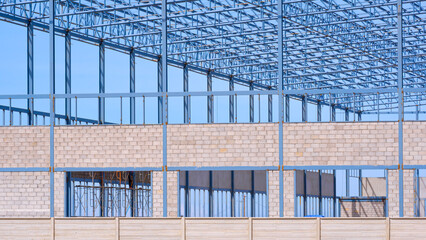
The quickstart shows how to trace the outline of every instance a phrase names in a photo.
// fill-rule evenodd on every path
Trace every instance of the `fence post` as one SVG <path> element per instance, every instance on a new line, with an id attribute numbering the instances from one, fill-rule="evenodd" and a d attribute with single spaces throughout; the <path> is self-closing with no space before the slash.
<path id="1" fill-rule="evenodd" d="M 317 218 L 317 239 L 320 240 L 321 238 L 321 218 Z"/>
<path id="2" fill-rule="evenodd" d="M 185 217 L 183 217 L 181 218 L 182 228 L 182 240 L 186 240 L 186 221 Z"/>
<path id="3" fill-rule="evenodd" d="M 389 240 L 390 240 L 390 219 L 388 216 L 386 219 L 386 239 Z"/>
<path id="4" fill-rule="evenodd" d="M 51 220 L 51 236 L 52 240 L 55 240 L 55 218 L 52 217 Z"/>
<path id="5" fill-rule="evenodd" d="M 254 218 L 250 217 L 248 219 L 248 226 L 249 236 L 249 240 L 253 240 L 254 239 L 253 236 L 253 219 Z"/>
<path id="6" fill-rule="evenodd" d="M 118 217 L 115 218 L 116 228 L 116 239 L 119 240 L 120 238 L 120 222 Z"/>

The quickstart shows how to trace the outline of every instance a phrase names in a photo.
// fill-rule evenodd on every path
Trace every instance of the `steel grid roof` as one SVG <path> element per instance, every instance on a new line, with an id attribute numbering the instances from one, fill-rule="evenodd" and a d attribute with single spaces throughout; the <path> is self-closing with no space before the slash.
<path id="1" fill-rule="evenodd" d="M 283 5 L 283 88 L 289 90 L 332 89 L 397 88 L 397 0 L 284 0 Z M 169 63 L 177 65 L 189 64 L 195 71 L 213 71 L 217 77 L 225 79 L 229 76 L 233 76 L 235 80 L 246 85 L 253 83 L 256 89 L 276 89 L 278 76 L 278 46 L 277 1 L 235 0 L 218 1 L 212 0 L 174 0 L 167 3 L 167 48 Z M 162 6 L 160 1 L 78 0 L 80 1 L 60 0 L 57 4 L 55 22 L 59 35 L 69 31 L 74 39 L 98 43 L 103 40 L 111 48 L 122 51 L 135 50 L 137 55 L 156 60 L 161 54 Z M 403 0 L 403 25 L 404 87 L 425 87 L 426 73 L 426 1 L 416 0 Z M 38 29 L 48 29 L 49 13 L 49 2 L 45 0 L 30 1 L 0 0 L 0 18 L 24 24 L 31 20 Z M 353 97 L 347 94 L 335 94 L 332 99 L 326 95 L 311 95 L 310 101 L 331 101 L 343 108 L 355 108 Z M 358 96 L 355 104 L 364 111 L 374 110 L 377 104 L 377 94 L 364 94 Z M 387 93 L 380 96 L 381 109 L 397 108 L 397 93 Z M 405 106 L 423 105 L 423 93 L 410 93 L 405 96 Z"/>

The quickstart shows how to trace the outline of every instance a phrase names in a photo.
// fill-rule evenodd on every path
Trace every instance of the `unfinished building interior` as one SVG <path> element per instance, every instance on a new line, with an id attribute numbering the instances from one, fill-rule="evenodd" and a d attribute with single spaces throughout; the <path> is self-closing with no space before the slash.
<path id="1" fill-rule="evenodd" d="M 213 238 L 278 239 L 302 236 L 319 239 L 356 238 L 355 234 L 366 229 L 365 239 L 422 238 L 426 232 L 422 227 L 426 211 L 426 126 L 424 115 L 426 68 L 426 2 L 421 0 L 231 0 L 227 1 L 195 0 L 98 1 L 94 0 L 0 0 L 1 37 L 6 39 L 14 34 L 1 30 L 7 24 L 25 31 L 25 55 L 18 60 L 25 68 L 25 90 L 0 92 L 0 230 L 12 239 L 32 237 L 60 239 L 67 238 L 133 239 L 144 235 L 147 239 L 203 239 L 210 234 Z M 89 57 L 95 48 L 96 58 L 85 67 L 78 63 Z M 115 74 L 107 68 L 116 64 L 124 74 Z M 89 69 L 95 69 L 96 79 L 84 76 Z M 36 73 L 41 71 L 37 64 L 44 64 L 46 79 Z M 123 63 L 113 56 L 124 56 L 127 60 Z M 47 57 L 39 63 L 37 52 Z M 87 46 L 92 50 L 85 52 L 81 46 Z M 44 45 L 37 41 L 38 36 L 44 40 Z"/>

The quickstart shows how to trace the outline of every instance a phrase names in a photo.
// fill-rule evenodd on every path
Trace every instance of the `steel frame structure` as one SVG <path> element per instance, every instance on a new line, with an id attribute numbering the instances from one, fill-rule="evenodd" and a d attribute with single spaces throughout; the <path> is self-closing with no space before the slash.
<path id="1" fill-rule="evenodd" d="M 206 0 L 148 0 L 144 1 L 94 0 L 32 0 L 26 1 L 0 0 L 0 19 L 27 27 L 27 95 L 1 94 L 0 99 L 9 99 L 9 106 L 1 106 L 2 111 L 9 111 L 11 126 L 13 111 L 28 114 L 28 125 L 34 125 L 34 114 L 50 118 L 50 168 L 2 168 L 0 171 L 50 171 L 51 216 L 54 217 L 54 171 L 112 171 L 163 170 L 163 213 L 167 217 L 167 170 L 191 170 L 191 167 L 167 168 L 168 97 L 184 97 L 184 123 L 191 123 L 191 96 L 206 96 L 208 100 L 208 122 L 213 123 L 213 96 L 229 96 L 229 122 L 237 123 L 236 108 L 237 96 L 245 95 L 249 97 L 250 122 L 254 122 L 254 95 L 268 95 L 268 121 L 272 123 L 272 96 L 278 97 L 280 197 L 280 215 L 283 216 L 283 169 L 367 169 L 376 168 L 399 169 L 399 201 L 403 202 L 402 174 L 403 158 L 403 134 L 404 108 L 414 106 L 417 119 L 424 101 L 426 66 L 426 3 L 421 0 L 231 0 L 224 1 Z M 159 103 L 158 123 L 163 125 L 163 168 L 142 168 L 80 169 L 74 168 L 54 169 L 54 139 L 55 119 L 64 119 L 66 124 L 81 122 L 96 124 L 105 124 L 105 98 L 121 98 L 130 98 L 130 123 L 135 124 L 135 98 L 156 97 Z M 302 121 L 308 121 L 308 103 L 317 105 L 317 120 L 321 121 L 321 106 L 330 107 L 330 121 L 336 121 L 336 109 L 344 111 L 347 122 L 351 113 L 360 120 L 362 114 L 376 114 L 379 121 L 381 113 L 395 113 L 393 109 L 398 109 L 398 128 L 399 164 L 388 166 L 283 166 L 283 124 L 290 121 L 290 98 L 302 100 Z M 75 40 L 99 45 L 99 92 L 91 94 L 76 94 L 71 92 L 71 43 Z M 128 93 L 113 94 L 105 92 L 105 47 L 129 54 L 130 68 L 130 89 Z M 49 32 L 50 78 L 50 94 L 34 94 L 34 64 L 33 41 L 35 29 Z M 158 62 L 158 92 L 135 93 L 135 57 L 140 57 Z M 57 35 L 65 37 L 65 94 L 55 94 L 55 39 Z M 71 116 L 71 101 L 78 98 L 98 98 L 98 120 L 80 118 Z M 184 92 L 168 92 L 168 65 L 183 68 Z M 208 88 L 206 92 L 188 92 L 188 74 L 189 70 L 207 75 Z M 229 91 L 213 91 L 211 85 L 212 77 L 229 81 Z M 34 99 L 48 99 L 50 103 L 50 112 L 37 112 L 34 107 Z M 65 115 L 59 115 L 55 113 L 55 99 L 65 99 Z M 240 170 L 277 169 L 272 166 L 223 168 L 227 170 Z M 13 99 L 27 99 L 27 109 L 12 107 Z M 234 91 L 234 83 L 248 86 L 248 91 Z M 403 204 L 399 204 L 400 216 L 403 216 Z M 213 170 L 222 168 L 200 168 L 204 170 Z M 423 168 L 426 166 L 405 166 L 415 168 Z"/>

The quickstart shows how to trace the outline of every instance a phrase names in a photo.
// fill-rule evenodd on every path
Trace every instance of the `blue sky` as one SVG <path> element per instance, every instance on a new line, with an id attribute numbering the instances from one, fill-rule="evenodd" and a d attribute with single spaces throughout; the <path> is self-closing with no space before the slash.
<path id="1" fill-rule="evenodd" d="M 2 56 L 0 60 L 0 94 L 26 94 L 26 28 L 24 27 L 0 21 L 0 32 L 9 34 L 0 37 L 0 52 Z M 98 93 L 98 46 L 88 44 L 77 41 L 72 41 L 72 93 Z M 106 93 L 129 93 L 129 55 L 108 49 L 106 49 Z M 35 94 L 49 93 L 49 46 L 48 33 L 35 31 L 34 46 L 34 68 Z M 155 62 L 144 59 L 136 58 L 136 92 L 155 92 L 157 88 L 157 66 Z M 64 41 L 63 37 L 56 37 L 56 93 L 64 93 Z M 207 104 L 206 97 L 192 97 L 191 105 L 192 123 L 202 123 L 207 121 Z M 78 99 L 78 117 L 97 119 L 97 99 Z M 183 123 L 183 97 L 178 97 L 169 98 L 169 123 Z M 228 96 L 221 96 L 214 99 L 215 122 L 228 122 Z M 106 99 L 106 121 L 120 123 L 120 98 Z M 169 66 L 169 91 L 175 92 L 183 90 L 182 69 Z M 206 76 L 195 73 L 189 71 L 189 91 L 206 91 Z M 157 123 L 157 98 L 146 98 L 146 123 Z M 238 96 L 238 122 L 249 122 L 248 96 Z M 291 121 L 301 121 L 301 105 L 299 101 L 291 100 L 290 106 L 291 116 Z M 260 104 L 261 122 L 267 121 L 267 96 L 261 96 Z M 213 91 L 228 90 L 228 82 L 213 78 Z M 123 98 L 123 123 L 129 123 L 129 98 Z M 136 98 L 136 123 L 142 123 L 142 98 Z M 316 121 L 316 105 L 308 104 L 308 121 Z M 48 100 L 36 100 L 35 105 L 36 110 L 48 111 Z M 57 99 L 56 113 L 64 113 L 64 99 Z M 273 119 L 277 122 L 277 97 L 274 96 L 273 105 Z M 258 122 L 259 110 L 258 96 L 255 96 L 255 121 Z M 13 106 L 20 107 L 26 107 L 26 100 L 13 100 Z M 329 107 L 323 107 L 323 121 L 329 121 Z M 378 118 L 374 115 L 363 115 L 363 121 L 374 121 Z M 387 120 L 397 120 L 397 115 L 389 116 L 382 114 L 380 119 Z M 337 110 L 337 121 L 343 121 L 344 115 L 343 111 Z M 249 90 L 245 86 L 235 85 L 235 90 Z M 0 100 L 0 104 L 9 105 L 8 100 Z M 74 101 L 72 101 L 72 115 L 74 115 Z M 414 119 L 414 116 L 406 116 L 406 119 Z M 350 121 L 354 116 L 350 114 Z M 8 115 L 5 120 L 8 122 Z"/>

